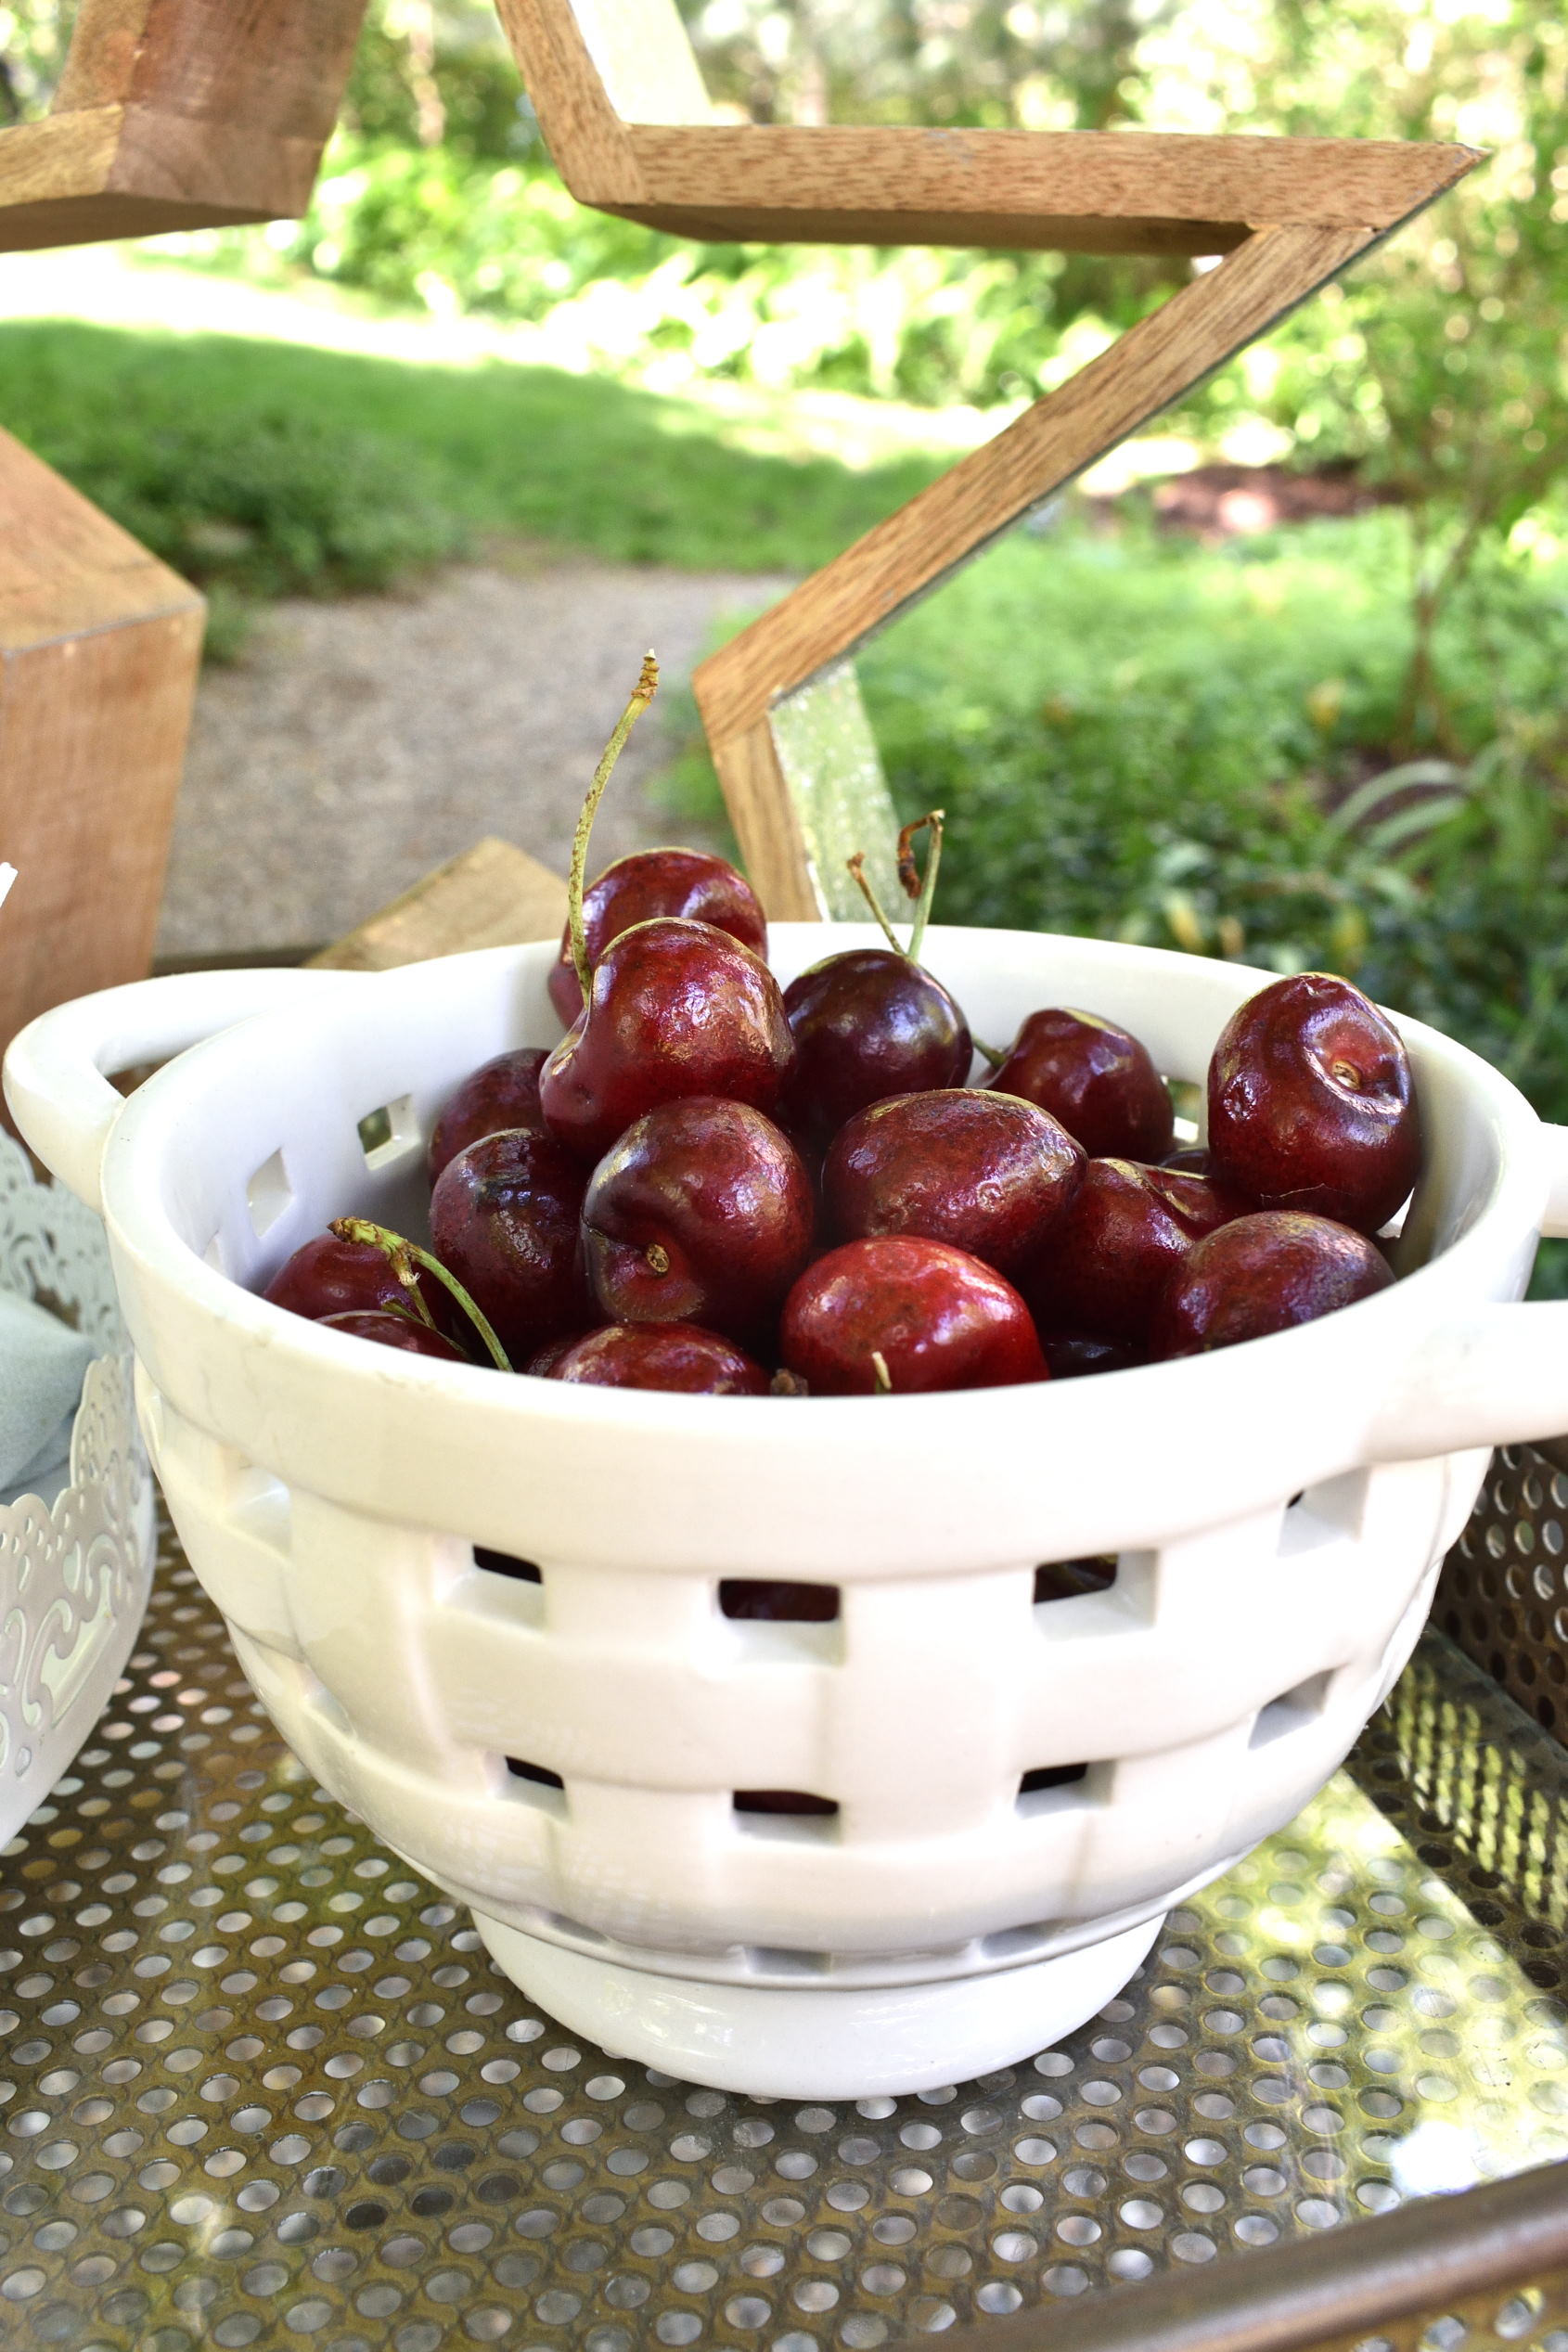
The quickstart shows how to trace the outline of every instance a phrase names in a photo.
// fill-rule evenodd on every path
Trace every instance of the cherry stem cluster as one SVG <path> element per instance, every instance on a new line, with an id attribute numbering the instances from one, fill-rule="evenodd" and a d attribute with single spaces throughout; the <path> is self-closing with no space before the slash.
<path id="1" fill-rule="evenodd" d="M 945 811 L 935 809 L 900 829 L 897 847 L 897 873 L 906 894 L 917 903 L 907 946 L 901 946 L 865 868 L 865 854 L 858 852 L 846 860 L 848 869 L 893 952 L 914 964 L 919 964 L 933 902 L 945 829 Z M 918 870 L 913 843 L 921 829 L 930 830 L 930 843 L 923 879 Z M 994 1071 L 1007 1059 L 1004 1053 L 975 1037 L 974 1046 Z"/>
<path id="2" fill-rule="evenodd" d="M 329 1229 L 339 1240 L 379 1248 L 405 1290 L 418 1319 L 435 1329 L 420 1289 L 420 1271 L 430 1272 L 449 1292 L 470 1322 L 496 1368 L 509 1373 L 513 1369 L 492 1325 L 460 1282 L 431 1253 L 388 1228 L 365 1218 L 352 1216 L 333 1221 Z"/>
<path id="3" fill-rule="evenodd" d="M 592 778 L 575 828 L 569 879 L 569 929 L 573 964 L 585 1007 L 590 999 L 592 972 L 587 952 L 583 904 L 587 853 L 594 818 L 607 784 L 636 720 L 652 700 L 657 689 L 659 672 L 657 659 L 651 650 L 644 658 L 638 681 L 611 735 Z"/>
<path id="4" fill-rule="evenodd" d="M 865 853 L 857 852 L 846 861 L 849 871 L 893 950 L 912 963 L 919 963 L 934 896 L 945 824 L 945 812 L 936 809 L 900 829 L 897 847 L 897 872 L 903 889 L 916 906 L 907 946 L 901 945 L 865 868 Z M 913 845 L 916 836 L 923 829 L 930 831 L 930 843 L 924 878 L 919 874 Z"/>

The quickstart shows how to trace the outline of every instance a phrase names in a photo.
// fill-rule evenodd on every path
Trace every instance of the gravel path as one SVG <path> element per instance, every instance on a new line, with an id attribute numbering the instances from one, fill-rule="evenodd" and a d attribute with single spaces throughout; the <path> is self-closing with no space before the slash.
<path id="1" fill-rule="evenodd" d="M 649 645 L 659 653 L 666 688 L 686 683 L 720 618 L 771 603 L 792 583 L 753 574 L 703 574 L 612 565 L 521 548 L 492 563 L 454 567 L 418 594 L 336 603 L 286 602 L 265 614 L 241 663 L 203 675 L 179 804 L 158 952 L 181 957 L 320 944 L 348 930 L 443 860 L 497 832 L 564 872 L 581 794 Z M 636 729 L 595 829 L 595 864 L 669 835 L 670 821 L 647 804 L 646 785 L 672 755 L 667 706 L 662 698 Z"/>

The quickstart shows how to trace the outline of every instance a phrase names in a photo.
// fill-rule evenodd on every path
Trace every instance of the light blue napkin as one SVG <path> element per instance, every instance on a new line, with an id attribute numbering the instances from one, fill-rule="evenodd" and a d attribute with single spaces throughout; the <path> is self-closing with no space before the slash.
<path id="1" fill-rule="evenodd" d="M 94 1350 L 90 1343 L 31 1299 L 0 1290 L 0 1501 L 17 1492 L 58 1491 L 59 1478 L 50 1476 L 68 1459 L 72 1420 Z"/>

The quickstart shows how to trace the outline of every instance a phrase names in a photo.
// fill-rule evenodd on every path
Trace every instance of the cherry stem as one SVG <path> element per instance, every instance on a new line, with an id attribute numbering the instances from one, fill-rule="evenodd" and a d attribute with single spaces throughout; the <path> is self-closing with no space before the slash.
<path id="1" fill-rule="evenodd" d="M 945 825 L 945 812 L 934 809 L 900 832 L 898 850 L 899 873 L 907 895 L 919 897 L 907 951 L 910 961 L 919 963 L 932 906 L 941 856 Z M 915 882 L 914 836 L 924 828 L 930 835 L 925 874 L 917 890 L 910 885 Z"/>
<path id="2" fill-rule="evenodd" d="M 864 870 L 864 853 L 857 852 L 846 860 L 847 868 L 893 950 L 902 958 L 905 951 L 893 932 L 873 887 Z"/>
<path id="3" fill-rule="evenodd" d="M 873 1350 L 870 1354 L 870 1360 L 873 1370 L 874 1383 L 874 1393 L 878 1394 L 892 1394 L 893 1385 L 885 1357 L 880 1351 Z"/>
<path id="4" fill-rule="evenodd" d="M 569 930 L 573 964 L 585 1008 L 590 999 L 592 973 L 587 953 L 583 905 L 586 859 L 593 822 L 602 795 L 636 720 L 655 697 L 659 675 L 657 660 L 651 649 L 645 657 L 636 688 L 611 735 L 588 788 L 574 832 L 569 880 Z"/>
<path id="5" fill-rule="evenodd" d="M 971 1032 L 971 1044 L 994 1071 L 1001 1067 L 1009 1057 L 1005 1052 L 990 1046 L 977 1037 L 973 1037 Z"/>
<path id="6" fill-rule="evenodd" d="M 469 1318 L 496 1368 L 509 1373 L 513 1369 L 493 1328 L 462 1284 L 432 1254 L 388 1228 L 364 1218 L 352 1216 L 333 1221 L 329 1228 L 338 1239 L 379 1248 L 408 1292 L 425 1321 L 431 1321 L 418 1286 L 420 1268 L 433 1275 L 447 1290 Z"/>

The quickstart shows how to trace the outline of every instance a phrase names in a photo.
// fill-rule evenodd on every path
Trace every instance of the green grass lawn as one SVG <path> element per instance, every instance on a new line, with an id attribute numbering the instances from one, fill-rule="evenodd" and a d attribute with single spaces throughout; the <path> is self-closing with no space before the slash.
<path id="1" fill-rule="evenodd" d="M 497 361 L 476 366 L 428 366 L 260 340 L 160 334 L 49 320 L 0 325 L 0 416 L 6 427 L 165 559 L 195 578 L 239 596 L 380 587 L 415 564 L 456 552 L 485 532 L 519 533 L 622 560 L 738 571 L 816 568 L 941 470 L 941 459 L 916 455 L 855 470 L 829 457 L 756 452 L 701 405 L 597 379 Z"/>

